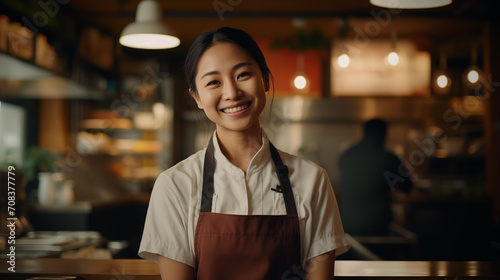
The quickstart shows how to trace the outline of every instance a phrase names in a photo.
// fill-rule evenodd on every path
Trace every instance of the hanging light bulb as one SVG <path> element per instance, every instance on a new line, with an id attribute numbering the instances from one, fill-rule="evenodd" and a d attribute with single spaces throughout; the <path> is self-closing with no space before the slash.
<path id="1" fill-rule="evenodd" d="M 294 85 L 297 89 L 302 90 L 306 88 L 307 84 L 307 80 L 305 76 L 301 75 L 297 75 L 294 80 Z"/>
<path id="2" fill-rule="evenodd" d="M 339 43 L 340 54 L 337 58 L 336 62 L 339 67 L 343 68 L 347 68 L 350 64 L 350 57 L 349 57 L 346 45 L 346 40 L 347 32 L 349 31 L 349 27 L 347 23 L 347 19 L 342 18 L 340 21 L 341 27 L 340 25 L 339 31 L 340 45 Z M 332 63 L 334 63 L 333 60 L 332 58 Z"/>
<path id="3" fill-rule="evenodd" d="M 344 53 L 340 55 L 337 60 L 338 65 L 342 68 L 345 68 L 349 66 L 350 64 L 350 58 L 348 54 Z"/>
<path id="4" fill-rule="evenodd" d="M 471 67 L 467 68 L 462 77 L 462 80 L 465 85 L 470 89 L 476 89 L 481 86 L 481 80 L 483 79 L 484 75 L 483 71 L 477 65 L 477 45 L 473 44 L 471 48 Z"/>
<path id="5" fill-rule="evenodd" d="M 433 83 L 433 88 L 436 93 L 441 95 L 445 95 L 448 94 L 451 86 L 452 81 L 448 75 L 446 71 L 446 60 L 447 60 L 446 56 L 444 52 L 443 51 L 440 55 L 439 64 L 440 65 L 439 69 L 435 71 Z"/>
<path id="6" fill-rule="evenodd" d="M 347 49 L 345 45 L 345 39 L 343 39 L 340 44 L 341 55 L 338 57 L 337 61 L 338 65 L 342 68 L 347 68 L 350 64 L 350 58 L 348 54 L 347 53 Z"/>
<path id="7" fill-rule="evenodd" d="M 387 56 L 387 61 L 391 66 L 395 66 L 399 64 L 399 56 L 396 50 L 396 44 L 397 38 L 396 29 L 394 24 L 394 20 L 392 21 L 391 22 L 391 39 L 390 37 L 391 43 L 391 51 Z"/>
<path id="8" fill-rule="evenodd" d="M 439 70 L 436 73 L 433 83 L 433 87 L 436 94 L 441 95 L 445 95 L 449 93 L 452 82 L 452 81 L 445 71 Z"/>
<path id="9" fill-rule="evenodd" d="M 437 77 L 436 82 L 436 83 L 438 87 L 443 89 L 450 85 L 451 83 L 449 77 L 444 74 L 441 74 Z"/>
<path id="10" fill-rule="evenodd" d="M 482 80 L 484 76 L 484 72 L 478 67 L 474 65 L 470 67 L 464 72 L 462 79 L 463 83 L 470 89 L 475 89 L 481 86 L 482 84 Z"/>
<path id="11" fill-rule="evenodd" d="M 297 72 L 292 82 L 294 88 L 303 93 L 307 92 L 309 87 L 309 83 L 307 78 L 304 72 L 304 57 L 302 52 L 301 52 L 297 54 Z"/>
<path id="12" fill-rule="evenodd" d="M 297 62 L 296 66 L 297 68 L 296 73 L 294 77 L 291 81 L 291 85 L 294 90 L 303 93 L 307 93 L 309 89 L 309 82 L 305 73 L 304 68 L 305 62 L 304 55 L 302 51 L 305 49 L 300 49 L 297 55 Z M 293 27 L 299 31 L 304 29 L 307 21 L 303 18 L 293 18 L 292 23 Z"/>
<path id="13" fill-rule="evenodd" d="M 395 66 L 399 64 L 399 56 L 397 52 L 393 51 L 389 53 L 387 57 L 387 60 L 390 65 Z"/>
<path id="14" fill-rule="evenodd" d="M 142 0 L 139 4 L 137 9 L 135 22 L 132 23 L 126 26 L 122 32 L 119 41 L 121 44 L 127 47 L 143 49 L 165 49 L 177 47 L 180 43 L 180 40 L 176 37 L 168 26 L 161 21 L 161 5 L 155 0 Z"/>
<path id="15" fill-rule="evenodd" d="M 471 69 L 467 74 L 467 78 L 470 83 L 474 84 L 478 82 L 479 80 L 479 74 L 477 70 L 473 69 Z"/>

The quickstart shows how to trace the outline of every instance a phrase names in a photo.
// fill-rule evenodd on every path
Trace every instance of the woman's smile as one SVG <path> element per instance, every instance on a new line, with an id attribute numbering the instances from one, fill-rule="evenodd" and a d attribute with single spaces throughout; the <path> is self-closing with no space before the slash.
<path id="1" fill-rule="evenodd" d="M 251 104 L 251 102 L 244 104 L 226 108 L 222 109 L 221 111 L 225 113 L 231 114 L 240 112 L 248 108 Z"/>

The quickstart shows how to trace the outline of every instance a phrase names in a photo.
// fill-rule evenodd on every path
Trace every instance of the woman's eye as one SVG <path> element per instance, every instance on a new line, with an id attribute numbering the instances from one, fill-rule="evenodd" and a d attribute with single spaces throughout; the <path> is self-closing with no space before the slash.
<path id="1" fill-rule="evenodd" d="M 219 81 L 215 80 L 211 81 L 206 85 L 209 86 L 216 85 L 220 83 Z"/>
<path id="2" fill-rule="evenodd" d="M 240 74 L 237 76 L 237 79 L 243 78 L 250 75 L 250 73 L 248 72 L 244 72 Z"/>

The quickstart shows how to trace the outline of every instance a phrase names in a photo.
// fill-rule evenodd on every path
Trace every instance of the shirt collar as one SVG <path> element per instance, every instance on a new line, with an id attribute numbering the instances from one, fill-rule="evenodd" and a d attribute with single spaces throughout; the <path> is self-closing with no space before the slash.
<path id="1" fill-rule="evenodd" d="M 271 157 L 270 153 L 269 142 L 267 135 L 263 129 L 261 129 L 262 145 L 261 147 L 253 157 L 246 172 L 247 174 L 255 172 L 261 170 L 267 164 Z M 222 152 L 220 148 L 216 134 L 216 131 L 214 131 L 213 136 L 214 152 L 214 156 L 218 164 L 230 169 L 235 172 L 241 172 L 242 170 L 229 161 L 226 157 Z"/>

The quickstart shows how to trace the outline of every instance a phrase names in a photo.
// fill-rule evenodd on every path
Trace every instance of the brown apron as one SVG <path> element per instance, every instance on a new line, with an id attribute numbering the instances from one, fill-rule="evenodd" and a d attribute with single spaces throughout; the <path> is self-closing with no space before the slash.
<path id="1" fill-rule="evenodd" d="M 288 176 L 288 168 L 284 165 L 275 147 L 269 142 L 273 161 L 280 184 L 274 191 L 283 192 L 287 215 L 239 215 L 215 213 L 211 212 L 214 189 L 214 175 L 215 168 L 213 143 L 211 139 L 205 157 L 201 206 L 195 236 L 196 269 L 197 279 L 202 280 L 220 280 L 229 279 L 233 280 L 288 279 L 293 276 L 303 277 L 300 265 L 300 232 L 298 216 L 294 199 Z"/>

